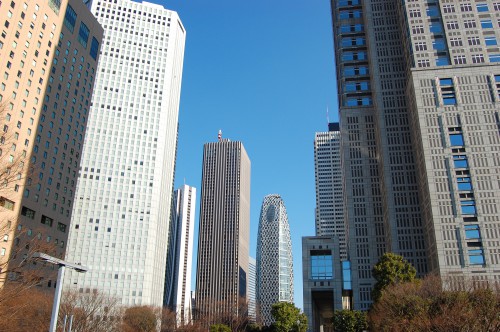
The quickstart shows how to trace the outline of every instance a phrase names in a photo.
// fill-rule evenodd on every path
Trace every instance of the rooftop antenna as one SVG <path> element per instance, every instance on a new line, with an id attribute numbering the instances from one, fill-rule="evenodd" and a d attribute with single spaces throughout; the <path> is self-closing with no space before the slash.
<path id="1" fill-rule="evenodd" d="M 328 126 L 330 122 L 329 121 L 329 106 L 327 105 L 326 115 L 327 125 Z"/>
<path id="2" fill-rule="evenodd" d="M 218 141 L 221 141 L 222 139 L 222 132 L 223 131 L 219 130 L 218 135 Z"/>

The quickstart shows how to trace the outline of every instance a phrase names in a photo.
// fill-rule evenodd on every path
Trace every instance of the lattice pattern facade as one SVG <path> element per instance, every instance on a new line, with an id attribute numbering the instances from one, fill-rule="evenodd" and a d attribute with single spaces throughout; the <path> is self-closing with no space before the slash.
<path id="1" fill-rule="evenodd" d="M 279 195 L 273 194 L 265 197 L 263 201 L 259 221 L 257 245 L 257 271 L 256 292 L 258 316 L 266 326 L 273 322 L 271 312 L 271 306 L 275 303 L 284 301 L 293 303 L 293 266 L 292 247 L 288 219 L 285 206 L 283 201 Z"/>

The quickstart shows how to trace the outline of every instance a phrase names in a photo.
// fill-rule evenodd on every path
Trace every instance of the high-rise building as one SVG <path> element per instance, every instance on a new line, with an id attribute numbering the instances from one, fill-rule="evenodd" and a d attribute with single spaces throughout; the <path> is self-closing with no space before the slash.
<path id="1" fill-rule="evenodd" d="M 249 261 L 248 280 L 248 316 L 250 321 L 256 322 L 256 261 L 254 257 L 249 257 Z"/>
<path id="2" fill-rule="evenodd" d="M 497 239 L 499 226 L 500 186 L 496 177 L 500 167 L 500 139 L 498 132 L 499 115 L 497 109 L 499 101 L 500 53 L 496 45 L 500 34 L 496 15 L 500 8 L 495 1 L 416 1 L 406 2 L 388 1 L 332 0 L 342 142 L 345 197 L 345 214 L 349 229 L 349 247 L 353 274 L 354 304 L 355 309 L 367 309 L 371 303 L 370 292 L 373 282 L 370 271 L 381 254 L 388 251 L 403 255 L 417 270 L 420 275 L 432 272 L 460 281 L 466 279 L 493 283 L 500 279 L 500 245 Z"/>
<path id="3" fill-rule="evenodd" d="M 165 276 L 164 305 L 176 313 L 178 326 L 182 326 L 191 322 L 191 278 L 194 230 L 196 195 L 196 188 L 184 184 L 180 189 L 177 189 L 174 193 L 173 207 L 169 230 L 169 243 L 168 247 L 166 273 Z"/>
<path id="4" fill-rule="evenodd" d="M 345 260 L 347 256 L 346 245 L 346 226 L 344 222 L 343 203 L 342 176 L 342 171 L 340 147 L 340 134 L 339 123 L 328 123 L 328 132 L 319 132 L 315 133 L 314 148 L 315 172 L 316 196 L 315 223 L 316 225 L 316 236 L 338 236 L 341 250 L 340 257 Z"/>
<path id="5" fill-rule="evenodd" d="M 69 241 L 68 258 L 90 268 L 86 274 L 68 273 L 65 279 L 66 287 L 88 292 L 94 289 L 117 298 L 125 305 L 145 305 L 162 306 L 168 235 L 176 151 L 179 105 L 185 38 L 185 30 L 176 12 L 168 10 L 159 5 L 144 2 L 140 3 L 127 0 L 104 0 L 91 3 L 91 10 L 105 29 L 98 72 L 78 182 Z"/>
<path id="6" fill-rule="evenodd" d="M 264 197 L 260 213 L 257 243 L 257 253 L 256 257 L 257 264 L 256 283 L 257 315 L 264 325 L 269 325 L 274 322 L 271 312 L 272 305 L 278 302 L 288 302 L 293 303 L 294 288 L 292 247 L 287 213 L 284 203 L 280 195 L 272 194 Z"/>
<path id="7" fill-rule="evenodd" d="M 3 271 L 15 271 L 8 275 L 8 279 L 31 278 L 15 268 L 19 266 L 37 250 L 64 259 L 78 172 L 89 114 L 89 110 L 103 29 L 82 2 L 74 0 L 52 1 L 23 1 L 15 0 L 0 3 L 0 15 L 2 22 L 0 41 L 1 74 L 0 79 L 0 179 L 0 228 L 2 239 L 0 247 L 0 266 Z M 58 272 L 51 267 L 43 269 L 42 264 L 28 264 L 31 268 L 39 270 L 44 279 L 38 279 L 41 287 L 55 287 Z M 4 281 L 2 277 L 0 287 Z"/>
<path id="8" fill-rule="evenodd" d="M 242 143 L 222 139 L 219 134 L 219 142 L 205 143 L 203 154 L 203 163 L 199 229 L 196 287 L 196 311 L 198 315 L 210 321 L 228 313 L 235 315 L 246 315 L 246 312 L 241 312 L 247 298 L 248 261 L 249 257 L 250 201 L 250 161 Z"/>

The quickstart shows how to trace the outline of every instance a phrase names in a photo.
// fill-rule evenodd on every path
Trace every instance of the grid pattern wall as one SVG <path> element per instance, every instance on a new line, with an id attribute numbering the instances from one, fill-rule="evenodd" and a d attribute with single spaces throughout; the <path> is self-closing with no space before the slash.
<path id="1" fill-rule="evenodd" d="M 173 208 L 169 231 L 169 241 L 165 279 L 164 300 L 164 305 L 177 313 L 177 323 L 181 326 L 188 324 L 191 320 L 191 274 L 193 247 L 196 194 L 196 188 L 185 185 L 178 189 L 174 193 Z"/>
<path id="2" fill-rule="evenodd" d="M 14 265 L 19 263 L 15 258 L 24 259 L 32 241 L 42 239 L 47 251 L 60 258 L 64 258 L 78 171 L 97 65 L 97 54 L 92 46 L 99 48 L 102 37 L 102 29 L 83 3 L 76 1 L 58 3 L 38 1 L 11 1 L 0 4 L 0 16 L 2 20 L 0 43 L 0 53 L 2 72 L 0 79 L 0 103 L 6 108 L 1 111 L 0 159 L 3 165 L 12 164 L 11 171 L 17 172 L 15 181 L 11 187 L 1 190 L 2 202 L 6 198 L 14 204 L 8 209 L 0 207 L 1 213 L 11 222 L 1 249 L 1 255 L 8 257 L 12 252 Z M 42 287 L 55 287 L 55 275 L 52 269 L 41 283 Z M 70 10 L 79 12 L 69 24 L 66 19 Z M 82 28 L 86 33 L 81 35 Z"/>
<path id="3" fill-rule="evenodd" d="M 256 295 L 259 313 L 258 315 L 263 324 L 268 325 L 274 322 L 271 312 L 272 305 L 278 302 L 288 302 L 293 303 L 293 294 L 294 288 L 292 247 L 289 224 L 285 206 L 282 199 L 279 195 L 274 194 L 265 196 L 262 205 L 259 220 L 259 224 L 257 240 L 257 256 Z"/>
<path id="4" fill-rule="evenodd" d="M 85 293 L 96 289 L 116 297 L 125 305 L 150 305 L 161 306 L 163 302 L 163 288 L 165 280 L 165 267 L 177 134 L 178 113 L 185 33 L 177 14 L 158 5 L 121 0 L 92 2 L 92 11 L 105 29 L 99 65 L 77 188 L 70 238 L 69 258 L 91 268 L 86 274 L 68 273 L 66 285 Z"/>
<path id="5" fill-rule="evenodd" d="M 416 145 L 418 166 L 420 173 L 424 211 L 429 248 L 431 268 L 433 272 L 465 280 L 473 280 L 491 284 L 498 283 L 500 262 L 500 220 L 499 216 L 500 186 L 497 173 L 500 166 L 500 119 L 498 111 L 498 89 L 496 81 L 500 81 L 500 69 L 490 66 L 476 65 L 469 69 L 449 69 L 431 72 L 423 71 L 414 71 L 412 81 L 414 94 L 411 105 L 413 126 L 421 128 Z M 454 103 L 445 101 L 450 99 L 454 96 Z M 482 278 L 476 279 L 477 273 L 481 273 Z"/>
<path id="6" fill-rule="evenodd" d="M 316 231 L 316 236 L 338 236 L 341 249 L 341 258 L 346 260 L 347 256 L 346 231 L 346 226 L 344 222 L 342 180 L 342 171 L 340 147 L 340 141 L 341 139 L 339 131 L 324 132 L 316 133 L 314 142 L 315 170 L 316 196 L 316 209 L 315 213 Z"/>
<path id="7" fill-rule="evenodd" d="M 249 241 L 250 161 L 241 142 L 232 142 L 228 140 L 224 140 L 217 142 L 204 144 L 202 182 L 199 227 L 198 251 L 196 283 L 196 310 L 205 317 L 214 318 L 221 313 L 229 312 L 238 307 L 239 299 L 247 297 L 247 284 Z"/>

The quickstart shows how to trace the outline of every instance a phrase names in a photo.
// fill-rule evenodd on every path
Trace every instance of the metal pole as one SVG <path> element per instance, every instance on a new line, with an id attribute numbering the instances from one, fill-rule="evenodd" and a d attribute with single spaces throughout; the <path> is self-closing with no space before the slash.
<path id="1" fill-rule="evenodd" d="M 65 266 L 63 265 L 59 265 L 59 266 L 56 289 L 54 297 L 54 301 L 52 311 L 51 321 L 50 325 L 49 332 L 56 332 L 57 322 L 59 309 L 59 305 L 61 297 L 62 289 L 63 277 L 64 279 Z"/>
<path id="2" fill-rule="evenodd" d="M 70 316 L 69 327 L 68 332 L 71 332 L 72 326 L 74 315 L 72 315 Z"/>
<path id="3" fill-rule="evenodd" d="M 66 332 L 66 327 L 67 319 L 67 315 L 65 315 L 64 318 L 63 332 Z"/>

